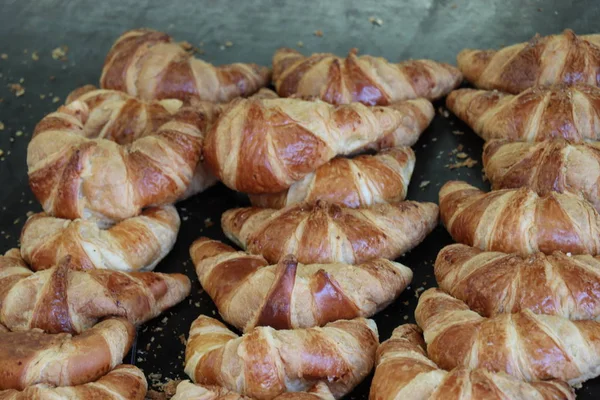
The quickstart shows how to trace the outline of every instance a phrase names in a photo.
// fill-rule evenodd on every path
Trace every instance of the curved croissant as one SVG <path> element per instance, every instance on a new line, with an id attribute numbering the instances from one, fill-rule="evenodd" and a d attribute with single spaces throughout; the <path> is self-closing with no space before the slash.
<path id="1" fill-rule="evenodd" d="M 4 256 L 0 256 L 0 322 L 13 331 L 38 328 L 50 333 L 65 332 L 75 333 L 81 332 L 95 324 L 100 319 L 109 316 L 121 316 L 127 318 L 131 323 L 138 324 L 155 317 L 168 308 L 180 302 L 189 294 L 191 286 L 190 280 L 184 274 L 165 274 L 149 272 L 139 272 L 125 273 L 117 271 L 97 269 L 86 271 L 80 271 L 71 267 L 72 260 L 68 257 L 55 267 L 34 273 L 29 269 L 19 255 L 18 250 L 13 249 Z"/>
<path id="2" fill-rule="evenodd" d="M 484 170 L 494 189 L 503 189 L 523 187 L 528 187 L 540 195 L 545 195 L 553 191 L 580 195 L 593 205 L 596 209 L 600 211 L 600 143 L 592 142 L 573 144 L 561 139 L 538 143 L 516 142 L 508 142 L 501 140 L 490 141 L 484 146 L 483 159 Z"/>
<path id="3" fill-rule="evenodd" d="M 528 42 L 517 44 L 497 50 L 476 50 L 466 49 L 460 52 L 457 58 L 458 67 L 468 81 L 472 82 L 476 86 L 483 89 L 496 89 L 504 92 L 518 93 L 532 86 L 560 83 L 585 83 L 598 86 L 598 71 L 600 67 L 600 35 L 577 35 L 571 30 L 567 29 L 561 34 L 542 37 L 537 35 Z"/>
<path id="4" fill-rule="evenodd" d="M 368 208 L 355 209 L 345 208 L 322 201 L 316 203 L 293 206 L 280 210 L 264 209 L 254 207 L 229 210 L 222 214 L 221 222 L 223 230 L 227 237 L 252 254 L 260 254 L 271 263 L 275 263 L 288 254 L 294 254 L 301 263 L 323 263 L 340 262 L 350 264 L 356 264 L 376 258 L 394 259 L 418 245 L 434 229 L 438 221 L 438 208 L 436 204 L 407 201 L 391 204 L 378 204 Z"/>
<path id="5" fill-rule="evenodd" d="M 513 314 L 504 314 L 488 319 L 471 310 L 462 301 L 455 299 L 436 288 L 422 292 L 415 313 L 416 321 L 423 331 L 429 357 L 441 368 L 448 370 L 459 366 L 470 369 L 485 368 L 493 372 L 505 372 L 517 378 L 529 381 L 534 380 L 561 379 L 572 385 L 577 385 L 600 374 L 600 321 L 573 321 L 556 316 L 534 314 L 530 309 Z"/>
<path id="6" fill-rule="evenodd" d="M 216 386 L 206 386 L 194 384 L 187 380 L 178 383 L 176 394 L 170 400 L 241 400 L 249 398 L 240 394 L 222 387 Z M 327 385 L 323 382 L 319 382 L 306 392 L 290 392 L 279 395 L 273 398 L 279 400 L 335 400 Z"/>
<path id="7" fill-rule="evenodd" d="M 320 200 L 353 208 L 366 207 L 379 203 L 391 203 L 401 201 L 405 199 L 415 163 L 415 155 L 411 147 L 396 147 L 379 153 L 375 155 L 364 155 L 353 158 L 336 158 L 320 167 L 314 172 L 307 175 L 301 180 L 295 183 L 288 189 L 282 192 L 250 195 L 250 200 L 254 206 L 269 208 L 283 208 L 291 205 L 314 202 Z"/>
<path id="8" fill-rule="evenodd" d="M 374 400 L 387 400 L 402 399 L 423 400 L 434 399 L 457 400 L 482 399 L 493 400 L 515 400 L 528 399 L 551 400 L 575 400 L 575 393 L 566 382 L 556 380 L 548 381 L 524 382 L 504 373 L 494 373 L 482 368 L 472 370 L 457 368 L 447 371 L 441 369 L 427 357 L 421 330 L 414 324 L 404 324 L 394 330 L 390 339 L 382 343 L 378 348 L 375 374 L 371 386 L 369 399 Z"/>
<path id="9" fill-rule="evenodd" d="M 286 392 L 305 391 L 318 382 L 325 382 L 336 399 L 348 393 L 367 376 L 373 366 L 378 340 L 377 327 L 373 321 L 362 318 L 336 321 L 321 328 L 286 330 L 276 330 L 266 327 L 255 328 L 240 338 L 217 320 L 202 315 L 192 323 L 186 349 L 185 372 L 196 383 L 221 386 L 244 395 L 261 400 L 271 399 Z"/>
<path id="10" fill-rule="evenodd" d="M 411 283 L 412 271 L 403 265 L 384 259 L 375 259 L 359 265 L 350 265 L 342 263 L 320 264 L 299 264 L 292 255 L 283 258 L 277 265 L 271 265 L 261 256 L 236 251 L 223 243 L 205 238 L 200 238 L 191 245 L 190 252 L 200 282 L 205 291 L 211 296 L 224 320 L 243 331 L 247 331 L 257 326 L 270 326 L 277 329 L 304 328 L 321 325 L 340 319 L 350 319 L 358 317 L 369 317 L 389 305 Z"/>
<path id="11" fill-rule="evenodd" d="M 450 181 L 441 188 L 439 198 L 441 220 L 455 241 L 485 250 L 512 253 L 529 254 L 537 252 L 551 253 L 558 250 L 575 254 L 590 254 L 595 255 L 600 253 L 600 215 L 588 202 L 574 195 L 552 192 L 541 198 L 528 188 L 499 190 L 486 193 L 464 182 Z"/>
<path id="12" fill-rule="evenodd" d="M 451 111 L 464 121 L 480 136 L 485 140 L 502 139 L 513 141 L 541 141 L 554 138 L 564 138 L 571 141 L 600 140 L 600 89 L 589 85 L 556 85 L 544 87 L 535 87 L 526 90 L 517 96 L 495 91 L 464 89 L 454 91 L 446 98 L 446 105 Z"/>
<path id="13" fill-rule="evenodd" d="M 388 107 L 367 107 L 359 103 L 354 103 L 337 107 L 323 102 L 314 102 L 295 99 L 252 99 L 235 99 L 212 126 L 206 136 L 205 159 L 212 172 L 230 188 L 252 194 L 281 192 L 338 155 L 352 153 L 390 134 L 394 135 L 396 131 L 412 122 L 419 125 L 412 116 L 399 109 Z"/>
<path id="14" fill-rule="evenodd" d="M 147 208 L 138 216 L 123 221 L 107 230 L 100 230 L 95 223 L 84 220 L 71 221 L 48 216 L 43 213 L 35 214 L 28 219 L 21 232 L 21 256 L 36 271 L 53 267 L 65 256 L 72 256 L 72 266 L 79 269 L 109 269 L 127 272 L 153 269 L 172 249 L 179 231 L 180 221 L 177 211 L 172 205 L 156 208 Z"/>
<path id="15" fill-rule="evenodd" d="M 238 63 L 216 67 L 200 59 L 192 57 L 183 44 L 173 43 L 171 37 L 164 33 L 147 29 L 134 29 L 126 32 L 114 43 L 105 60 L 100 81 L 103 88 L 123 91 L 145 100 L 175 98 L 188 102 L 198 100 L 217 102 L 227 102 L 236 97 L 251 95 L 269 83 L 270 69 L 253 64 Z"/>
<path id="16" fill-rule="evenodd" d="M 42 383 L 57 386 L 76 386 L 96 380 L 118 365 L 131 347 L 135 334 L 135 327 L 125 319 L 108 319 L 99 323 L 90 329 L 76 336 L 64 333 L 48 334 L 37 330 L 22 332 L 0 333 L 0 390 L 7 389 L 23 390 L 28 386 Z"/>
<path id="17" fill-rule="evenodd" d="M 317 53 L 307 57 L 295 50 L 287 48 L 281 48 L 276 51 L 273 58 L 273 81 L 278 94 L 283 97 L 296 96 L 304 98 L 318 98 L 332 104 L 345 104 L 353 102 L 360 102 L 367 105 L 386 105 L 407 99 L 422 98 L 433 100 L 445 95 L 462 82 L 462 76 L 459 70 L 452 66 L 430 60 L 412 60 L 394 64 L 382 58 L 365 55 L 358 57 L 356 49 L 352 49 L 346 58 L 338 57 L 329 53 Z"/>
<path id="18" fill-rule="evenodd" d="M 94 382 L 85 383 L 77 386 L 55 387 L 44 384 L 39 384 L 28 386 L 22 391 L 12 389 L 0 391 L 0 400 L 40 400 L 51 399 L 60 400 L 95 399 L 118 400 L 144 400 L 147 390 L 147 383 L 144 375 L 142 371 L 133 365 L 120 365 Z"/>

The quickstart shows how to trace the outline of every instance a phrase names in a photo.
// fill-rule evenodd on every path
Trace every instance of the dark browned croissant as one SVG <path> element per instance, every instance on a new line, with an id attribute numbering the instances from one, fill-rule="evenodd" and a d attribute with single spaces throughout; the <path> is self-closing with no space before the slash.
<path id="1" fill-rule="evenodd" d="M 238 393 L 222 387 L 211 385 L 204 385 L 194 384 L 187 380 L 185 380 L 178 384 L 176 394 L 170 400 L 252 400 L 249 397 L 241 395 Z M 320 381 L 306 392 L 291 392 L 283 393 L 275 397 L 274 400 L 335 400 L 327 385 Z"/>

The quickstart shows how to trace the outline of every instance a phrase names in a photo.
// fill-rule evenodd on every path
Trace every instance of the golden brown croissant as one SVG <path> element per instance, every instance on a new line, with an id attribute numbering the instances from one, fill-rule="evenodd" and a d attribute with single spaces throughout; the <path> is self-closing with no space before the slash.
<path id="1" fill-rule="evenodd" d="M 10 389 L 23 390 L 28 386 L 41 383 L 57 386 L 76 386 L 96 380 L 107 373 L 119 364 L 131 347 L 135 334 L 135 327 L 126 319 L 108 319 L 97 324 L 88 330 L 76 336 L 65 333 L 53 334 L 44 333 L 38 330 L 19 332 L 0 333 L 0 389 Z"/>
<path id="2" fill-rule="evenodd" d="M 142 371 L 133 365 L 120 365 L 94 382 L 85 383 L 77 386 L 55 387 L 44 384 L 38 384 L 27 387 L 22 391 L 12 389 L 0 391 L 0 400 L 47 400 L 51 399 L 56 400 L 96 399 L 117 400 L 144 400 L 147 390 L 147 383 L 144 375 Z"/>
<path id="3" fill-rule="evenodd" d="M 553 191 L 580 195 L 593 205 L 596 209 L 600 211 L 600 142 L 592 142 L 573 144 L 561 139 L 537 143 L 517 142 L 509 142 L 501 140 L 489 141 L 484 147 L 483 157 L 484 170 L 494 189 L 528 187 L 540 195 L 545 195 Z"/>
<path id="4" fill-rule="evenodd" d="M 434 229 L 438 222 L 438 208 L 436 204 L 407 201 L 391 204 L 378 204 L 369 208 L 353 209 L 332 205 L 324 201 L 317 201 L 316 203 L 292 206 L 279 210 L 252 207 L 229 210 L 222 214 L 222 228 L 227 237 L 252 254 L 260 254 L 271 263 L 275 263 L 288 254 L 294 254 L 302 264 L 340 262 L 350 264 L 356 264 L 376 258 L 394 259 L 418 245 Z"/>
<path id="5" fill-rule="evenodd" d="M 143 270 L 152 270 L 172 249 L 179 231 L 180 221 L 177 210 L 172 206 L 146 208 L 141 215 L 123 221 L 107 230 L 101 230 L 93 222 L 82 220 L 71 221 L 48 216 L 43 213 L 35 214 L 28 219 L 21 232 L 21 254 L 25 261 L 36 271 L 53 267 L 64 257 L 68 255 L 72 257 L 72 266 L 78 269 L 92 269 L 96 268 L 117 270 L 127 272 Z"/>
<path id="6" fill-rule="evenodd" d="M 569 256 L 557 251 L 551 255 L 536 253 L 525 257 L 498 252 L 484 252 L 478 249 L 460 244 L 445 246 L 439 253 L 435 262 L 435 274 L 439 287 L 455 297 L 463 301 L 473 310 L 486 317 L 492 317 L 502 313 L 513 313 L 528 309 L 537 314 L 556 315 L 573 320 L 600 319 L 600 257 L 595 258 L 589 255 L 579 255 Z"/>
<path id="7" fill-rule="evenodd" d="M 554 138 L 563 138 L 573 141 L 600 140 L 600 89 L 589 85 L 555 85 L 546 87 L 536 87 L 526 90 L 517 96 L 499 92 L 469 89 L 462 89 L 454 91 L 446 98 L 446 105 L 451 111 L 464 121 L 480 136 L 485 140 L 502 139 L 513 141 L 541 141 Z"/>
<path id="8" fill-rule="evenodd" d="M 551 253 L 558 250 L 575 254 L 600 254 L 600 216 L 590 203 L 574 195 L 551 192 L 541 198 L 528 188 L 499 190 L 486 193 L 464 182 L 450 180 L 441 189 L 439 195 L 440 213 L 442 221 L 455 241 L 485 250 L 512 253 L 529 254 L 537 252 Z"/>
<path id="9" fill-rule="evenodd" d="M 243 396 L 238 393 L 219 386 L 210 385 L 206 386 L 192 383 L 187 379 L 178 384 L 176 394 L 170 400 L 250 400 L 251 398 Z M 306 392 L 289 392 L 278 395 L 273 399 L 282 400 L 335 400 L 328 387 L 324 382 L 319 382 Z"/>
<path id="10" fill-rule="evenodd" d="M 281 192 L 336 156 L 355 152 L 390 134 L 394 135 L 404 127 L 411 124 L 420 126 L 414 115 L 391 107 L 367 107 L 359 103 L 337 106 L 318 101 L 314 102 L 295 99 L 269 99 L 253 98 L 234 100 L 225 110 L 207 133 L 205 151 L 206 162 L 214 174 L 230 188 L 252 194 Z"/>
<path id="11" fill-rule="evenodd" d="M 422 292 L 415 313 L 416 321 L 423 331 L 429 357 L 441 368 L 448 370 L 459 366 L 470 369 L 485 368 L 493 372 L 505 372 L 517 378 L 529 381 L 534 380 L 560 379 L 567 381 L 572 385 L 577 385 L 600 374 L 600 321 L 573 321 L 557 316 L 534 314 L 530 309 L 512 314 L 504 314 L 488 319 L 469 309 L 467 305 L 436 288 Z"/>
<path id="12" fill-rule="evenodd" d="M 377 327 L 373 321 L 362 318 L 336 321 L 321 328 L 286 330 L 277 330 L 267 327 L 255 328 L 240 338 L 217 320 L 202 315 L 192 323 L 186 349 L 185 372 L 196 383 L 221 386 L 247 396 L 262 400 L 272 399 L 286 392 L 305 391 L 318 382 L 325 382 L 336 399 L 346 394 L 367 376 L 373 366 L 378 340 Z"/>
<path id="13" fill-rule="evenodd" d="M 270 326 L 277 329 L 304 328 L 321 325 L 340 319 L 350 319 L 358 317 L 369 317 L 389 305 L 411 283 L 412 271 L 400 263 L 378 258 L 358 265 L 350 265 L 342 263 L 318 264 L 299 264 L 292 255 L 288 256 L 275 265 L 270 265 L 263 257 L 238 251 L 220 242 L 201 237 L 190 246 L 190 253 L 203 289 L 211 296 L 224 320 L 243 331 L 247 331 L 257 326 Z"/>
<path id="14" fill-rule="evenodd" d="M 191 286 L 190 280 L 184 274 L 165 274 L 149 272 L 138 272 L 126 273 L 117 271 L 97 269 L 86 271 L 78 271 L 70 266 L 71 261 L 68 256 L 55 267 L 34 273 L 29 269 L 19 255 L 18 250 L 13 249 L 4 256 L 0 256 L 0 322 L 13 331 L 38 328 L 50 333 L 65 332 L 75 333 L 81 332 L 95 324 L 99 319 L 109 316 L 123 316 L 136 325 L 155 317 L 168 308 L 180 302 L 189 294 Z"/>
<path id="15" fill-rule="evenodd" d="M 325 200 L 334 204 L 338 204 L 353 208 L 364 207 L 379 203 L 391 203 L 401 201 L 405 199 L 415 163 L 415 155 L 411 147 L 396 147 L 374 155 L 363 155 L 352 159 L 346 158 L 336 158 L 320 167 L 314 172 L 307 175 L 301 180 L 295 183 L 288 189 L 282 192 L 250 195 L 250 200 L 254 206 L 279 209 L 290 205 L 314 202 L 318 200 Z"/>
<path id="16" fill-rule="evenodd" d="M 270 79 L 270 69 L 253 64 L 238 63 L 216 67 L 200 59 L 193 57 L 183 44 L 172 42 L 172 38 L 164 33 L 147 29 L 136 29 L 125 32 L 113 45 L 105 60 L 100 81 L 103 88 L 123 91 L 145 100 L 171 98 L 177 98 L 185 101 L 204 100 L 214 102 L 227 102 L 236 97 L 250 95 L 267 85 Z"/>
<path id="17" fill-rule="evenodd" d="M 497 50 L 476 50 L 466 49 L 460 52 L 457 58 L 458 67 L 468 81 L 472 82 L 476 86 L 483 89 L 496 89 L 504 92 L 518 93 L 532 86 L 545 85 L 559 83 L 585 83 L 598 86 L 598 72 L 600 68 L 600 35 L 584 35 L 578 36 L 571 30 L 567 29 L 561 34 L 542 37 L 537 35 L 528 42 L 517 44 Z"/>
<path id="18" fill-rule="evenodd" d="M 273 81 L 278 94 L 283 97 L 296 96 L 304 98 L 317 98 L 333 104 L 345 104 L 353 102 L 360 102 L 367 105 L 386 105 L 403 100 L 418 98 L 436 99 L 445 95 L 462 82 L 462 75 L 459 70 L 452 66 L 430 60 L 412 60 L 394 64 L 382 58 L 365 55 L 358 57 L 356 49 L 352 49 L 346 58 L 339 57 L 329 53 L 316 53 L 307 57 L 295 50 L 287 48 L 280 48 L 273 56 Z"/>
<path id="19" fill-rule="evenodd" d="M 421 330 L 414 324 L 404 324 L 394 330 L 390 339 L 382 343 L 378 348 L 375 374 L 371 386 L 369 399 L 376 400 L 410 399 L 415 400 L 468 400 L 472 399 L 505 400 L 537 399 L 542 400 L 575 400 L 575 394 L 568 384 L 560 380 L 525 382 L 504 373 L 493 373 L 481 367 L 470 371 L 464 368 L 455 368 L 448 372 L 441 369 L 427 357 Z"/>

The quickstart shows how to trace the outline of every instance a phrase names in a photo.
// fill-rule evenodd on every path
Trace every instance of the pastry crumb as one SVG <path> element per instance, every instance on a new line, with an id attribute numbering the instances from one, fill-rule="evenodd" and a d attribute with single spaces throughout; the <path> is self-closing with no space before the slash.
<path id="1" fill-rule="evenodd" d="M 39 60 L 39 56 L 37 52 L 35 50 L 33 53 L 32 51 L 31 57 L 33 61 L 37 61 Z"/>
<path id="2" fill-rule="evenodd" d="M 65 61 L 67 60 L 68 46 L 64 45 L 61 46 L 56 48 L 52 50 L 52 58 L 55 60 Z"/>
<path id="3" fill-rule="evenodd" d="M 2 53 L 0 56 L 0 58 L 4 60 L 8 59 L 8 55 L 6 53 Z"/>
<path id="4" fill-rule="evenodd" d="M 305 44 L 301 41 L 298 41 L 297 44 L 298 47 L 303 47 L 304 45 Z"/>
<path id="5" fill-rule="evenodd" d="M 438 111 L 444 118 L 448 118 L 450 116 L 449 111 L 443 108 L 444 107 L 440 107 L 439 106 Z"/>
<path id="6" fill-rule="evenodd" d="M 478 164 L 478 161 L 474 160 L 469 157 L 463 161 L 461 161 L 451 164 L 447 164 L 446 167 L 450 169 L 455 169 L 463 167 L 472 168 L 474 165 Z"/>
<path id="7" fill-rule="evenodd" d="M 4 123 L 0 122 L 0 130 L 4 130 L 5 126 Z"/>
<path id="8" fill-rule="evenodd" d="M 456 157 L 460 159 L 464 159 L 468 157 L 468 155 L 467 154 L 463 152 L 460 152 L 456 154 Z"/>
<path id="9" fill-rule="evenodd" d="M 210 227 L 214 225 L 213 220 L 212 222 L 211 218 L 206 218 L 204 221 L 205 228 L 206 227 Z"/>
<path id="10" fill-rule="evenodd" d="M 58 103 L 60 100 L 61 99 L 57 96 L 54 96 L 52 100 L 53 103 Z"/>
<path id="11" fill-rule="evenodd" d="M 15 135 L 15 136 L 19 137 L 23 135 L 23 131 L 20 130 L 16 132 Z"/>
<path id="12" fill-rule="evenodd" d="M 451 132 L 455 135 L 464 135 L 464 132 L 463 132 L 459 130 L 454 130 Z"/>
<path id="13" fill-rule="evenodd" d="M 383 24 L 383 20 L 380 18 L 374 16 L 370 16 L 372 17 L 369 17 L 369 22 L 374 25 L 378 26 L 382 26 Z"/>
<path id="14" fill-rule="evenodd" d="M 182 335 L 179 335 L 179 339 L 181 343 L 185 346 L 187 345 L 187 341 L 184 334 L 180 334 Z"/>
<path id="15" fill-rule="evenodd" d="M 224 45 L 226 46 L 224 47 L 232 47 L 234 45 L 232 41 L 226 41 Z"/>
<path id="16" fill-rule="evenodd" d="M 323 37 L 323 31 L 319 29 L 319 30 L 314 31 L 314 35 L 318 37 Z"/>
<path id="17" fill-rule="evenodd" d="M 426 180 L 427 181 L 423 181 L 419 184 L 419 188 L 424 188 L 430 184 L 430 181 Z"/>
<path id="18" fill-rule="evenodd" d="M 14 93 L 16 97 L 18 97 L 22 96 L 25 92 L 25 88 L 19 83 L 11 83 L 13 84 L 9 84 L 9 88 L 12 93 Z"/>

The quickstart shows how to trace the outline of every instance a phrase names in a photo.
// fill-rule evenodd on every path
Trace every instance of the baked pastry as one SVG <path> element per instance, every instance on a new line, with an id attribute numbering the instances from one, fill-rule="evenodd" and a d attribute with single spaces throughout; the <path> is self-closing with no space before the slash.
<path id="1" fill-rule="evenodd" d="M 394 259 L 418 245 L 438 224 L 438 207 L 433 203 L 423 203 L 408 201 L 391 204 L 378 204 L 368 208 L 352 209 L 329 204 L 323 200 L 316 203 L 292 206 L 280 210 L 264 209 L 253 207 L 228 210 L 222 214 L 221 222 L 222 228 L 227 237 L 252 254 L 261 254 L 269 263 L 275 263 L 288 254 L 294 254 L 302 264 L 340 262 L 348 264 L 357 264 L 376 258 Z"/>
<path id="2" fill-rule="evenodd" d="M 142 371 L 133 365 L 120 365 L 94 382 L 85 383 L 77 386 L 55 387 L 45 384 L 39 384 L 28 386 L 22 391 L 11 389 L 0 391 L 0 400 L 41 400 L 45 399 L 64 400 L 84 399 L 129 400 L 144 400 L 147 390 L 147 383 L 144 375 Z"/>
<path id="3" fill-rule="evenodd" d="M 216 67 L 200 59 L 193 57 L 189 43 L 173 43 L 171 37 L 164 33 L 148 29 L 135 29 L 126 32 L 115 41 L 105 60 L 100 81 L 103 88 L 123 91 L 145 100 L 175 98 L 188 102 L 199 100 L 215 102 L 227 102 L 236 97 L 250 95 L 269 84 L 270 76 L 270 69 L 253 64 L 238 63 Z"/>
<path id="4" fill-rule="evenodd" d="M 219 386 L 206 386 L 194 384 L 186 379 L 178 384 L 175 396 L 172 397 L 171 400 L 238 400 L 251 399 L 235 392 Z M 289 392 L 278 395 L 273 399 L 282 400 L 333 400 L 334 398 L 326 383 L 319 382 L 306 392 Z"/>
<path id="5" fill-rule="evenodd" d="M 135 327 L 125 319 L 107 319 L 75 337 L 65 333 L 53 334 L 44 333 L 38 330 L 19 332 L 0 333 L 0 390 L 9 389 L 23 390 L 28 386 L 39 384 L 58 386 L 76 386 L 97 380 L 118 365 L 131 347 L 135 334 Z"/>
<path id="6" fill-rule="evenodd" d="M 318 382 L 325 382 L 336 399 L 348 393 L 367 376 L 373 366 L 378 340 L 377 327 L 373 321 L 362 318 L 336 321 L 321 328 L 286 330 L 277 330 L 267 327 L 259 327 L 240 337 L 213 318 L 202 315 L 192 323 L 186 349 L 185 372 L 196 383 L 204 385 L 218 385 L 241 394 L 261 400 L 271 399 L 285 392 L 305 391 Z"/>
<path id="7" fill-rule="evenodd" d="M 586 83 L 598 86 L 598 74 L 600 67 L 600 35 L 577 35 L 571 30 L 567 29 L 561 34 L 542 37 L 538 35 L 534 36 L 529 42 L 517 44 L 497 50 L 476 50 L 466 49 L 460 52 L 457 58 L 458 67 L 468 81 L 480 88 L 489 90 L 494 89 L 511 93 L 518 93 L 532 86 L 545 85 L 559 83 Z"/>
<path id="8" fill-rule="evenodd" d="M 121 316 L 136 324 L 143 323 L 183 300 L 189 294 L 191 286 L 190 280 L 184 274 L 165 274 L 150 272 L 138 272 L 126 273 L 112 270 L 94 269 L 87 271 L 80 271 L 70 266 L 71 258 L 66 256 L 57 266 L 35 273 L 30 270 L 21 258 L 17 249 L 12 249 L 4 256 L 0 256 L 0 322 L 13 331 L 38 328 L 50 333 L 64 332 L 77 333 L 89 328 L 102 318 L 110 316 Z"/>
<path id="9" fill-rule="evenodd" d="M 529 188 L 499 190 L 486 193 L 464 182 L 456 181 L 448 181 L 441 189 L 439 195 L 440 213 L 442 221 L 455 241 L 485 250 L 512 253 L 529 254 L 537 252 L 551 253 L 558 250 L 575 254 L 590 254 L 595 255 L 600 253 L 600 216 L 590 203 L 575 195 L 552 192 L 540 197 Z"/>
<path id="10" fill-rule="evenodd" d="M 72 221 L 48 216 L 44 213 L 35 214 L 28 219 L 21 233 L 21 254 L 24 260 L 36 271 L 53 267 L 65 256 L 71 256 L 72 266 L 78 269 L 109 269 L 127 272 L 152 270 L 172 249 L 179 231 L 180 221 L 177 210 L 172 206 L 146 208 L 140 216 L 129 218 L 106 230 L 99 229 L 95 223 L 81 219 Z"/>
<path id="11" fill-rule="evenodd" d="M 279 95 L 283 97 L 295 96 L 305 98 L 317 98 L 333 104 L 345 104 L 353 102 L 360 102 L 367 105 L 386 105 L 407 99 L 424 98 L 433 100 L 444 96 L 462 82 L 462 75 L 459 70 L 452 66 L 430 60 L 410 60 L 395 64 L 389 62 L 383 58 L 365 55 L 357 57 L 357 49 L 352 49 L 345 59 L 330 53 L 316 53 L 306 57 L 294 49 L 281 48 L 273 55 L 273 82 Z"/>
<path id="12" fill-rule="evenodd" d="M 362 149 L 382 138 L 391 135 L 387 140 L 396 141 L 397 131 L 406 132 L 405 126 L 426 127 L 429 122 L 423 112 L 415 113 L 414 107 L 367 107 L 359 103 L 335 106 L 322 102 L 314 102 L 295 99 L 252 99 L 236 99 L 225 109 L 218 120 L 213 124 L 206 137 L 205 156 L 206 162 L 213 172 L 224 184 L 233 189 L 252 194 L 281 192 L 338 155 L 347 155 Z M 425 99 L 415 104 L 426 110 L 432 106 Z"/>
<path id="13" fill-rule="evenodd" d="M 545 195 L 553 191 L 580 195 L 594 206 L 596 210 L 600 210 L 600 142 L 589 142 L 576 144 L 560 139 L 554 140 L 538 143 L 516 142 L 509 142 L 501 140 L 490 141 L 484 146 L 483 159 L 484 170 L 494 189 L 502 189 L 524 187 L 528 187 L 540 195 Z"/>
<path id="14" fill-rule="evenodd" d="M 435 274 L 439 287 L 453 296 L 463 301 L 473 310 L 486 317 L 492 317 L 502 313 L 514 313 L 529 309 L 537 314 L 556 315 L 573 320 L 600 319 L 600 293 L 597 289 L 600 285 L 600 257 L 593 257 L 589 255 L 567 255 L 561 252 L 555 252 L 550 255 L 539 253 L 526 256 L 496 252 L 485 252 L 475 248 L 460 244 L 445 246 L 439 253 L 435 262 Z"/>
<path id="15" fill-rule="evenodd" d="M 342 263 L 320 264 L 299 264 L 291 254 L 275 265 L 270 265 L 263 257 L 238 251 L 220 242 L 206 238 L 199 238 L 189 248 L 202 288 L 211 296 L 224 320 L 243 331 L 248 331 L 257 326 L 270 326 L 277 329 L 304 328 L 321 325 L 340 319 L 350 319 L 358 317 L 369 317 L 389 305 L 410 283 L 413 275 L 410 269 L 399 263 L 379 258 L 357 265 L 350 265 Z"/>
<path id="16" fill-rule="evenodd" d="M 587 85 L 562 85 L 535 87 L 526 90 L 518 95 L 514 95 L 493 91 L 462 89 L 454 91 L 447 97 L 446 104 L 449 109 L 472 128 L 483 140 L 502 139 L 513 141 L 541 141 L 554 138 L 564 138 L 571 141 L 600 140 L 600 88 Z"/>
<path id="17" fill-rule="evenodd" d="M 415 163 L 415 155 L 411 147 L 396 147 L 381 152 L 375 155 L 364 155 L 353 158 L 336 158 L 325 164 L 295 183 L 287 190 L 277 193 L 268 193 L 249 196 L 253 206 L 277 209 L 296 204 L 309 203 L 321 200 L 353 208 L 366 207 L 379 203 L 391 203 L 401 201 L 405 199 Z"/>
<path id="18" fill-rule="evenodd" d="M 432 400 L 436 399 L 455 400 L 483 399 L 490 400 L 517 400 L 528 399 L 551 400 L 575 400 L 575 392 L 566 382 L 557 380 L 545 381 L 525 382 L 504 373 L 495 373 L 482 368 L 473 369 L 457 368 L 447 371 L 441 369 L 427 357 L 421 330 L 414 324 L 404 324 L 394 330 L 390 339 L 382 343 L 378 348 L 375 374 L 371 386 L 369 399 L 376 400 L 409 399 L 414 400 Z"/>

